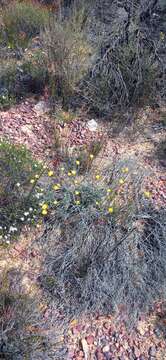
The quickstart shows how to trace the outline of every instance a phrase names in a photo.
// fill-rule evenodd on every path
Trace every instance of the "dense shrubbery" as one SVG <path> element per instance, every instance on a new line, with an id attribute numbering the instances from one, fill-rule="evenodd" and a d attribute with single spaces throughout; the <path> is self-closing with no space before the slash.
<path id="1" fill-rule="evenodd" d="M 39 94 L 43 92 L 44 87 L 48 80 L 48 72 L 46 66 L 46 61 L 44 53 L 39 49 L 35 49 L 34 51 L 30 51 L 23 56 L 21 63 L 17 63 L 16 59 L 10 59 L 1 62 L 0 67 L 0 109 L 6 109 L 19 100 L 23 97 L 30 94 Z"/>
<path id="2" fill-rule="evenodd" d="M 78 85 L 80 81 L 86 74 L 90 65 L 90 59 L 91 49 L 85 37 L 84 28 L 86 17 L 84 9 L 73 11 L 69 18 L 61 18 L 57 16 L 50 17 L 49 25 L 46 28 L 43 36 L 47 58 L 48 68 L 50 75 L 50 87 L 51 95 L 53 100 L 57 99 L 61 96 L 64 108 L 68 108 L 71 98 L 78 90 Z"/>
<path id="3" fill-rule="evenodd" d="M 43 170 L 42 165 L 32 159 L 31 154 L 23 147 L 16 146 L 3 141 L 0 141 L 0 170 L 1 174 L 0 185 L 0 243 L 10 243 L 10 239 L 15 239 L 24 225 L 27 224 L 33 224 L 37 222 L 38 216 L 38 200 L 42 195 L 37 184 Z"/>
<path id="4" fill-rule="evenodd" d="M 53 294 L 59 305 L 70 316 L 76 316 L 81 313 L 94 311 L 105 312 L 123 308 L 123 313 L 138 318 L 142 311 L 146 311 L 155 300 L 166 290 L 164 280 L 166 272 L 164 234 L 165 229 L 164 220 L 164 209 L 158 210 L 153 209 L 150 198 L 151 194 L 143 188 L 142 175 L 134 166 L 132 162 L 125 164 L 112 164 L 109 170 L 99 173 L 95 170 L 90 174 L 79 175 L 80 160 L 76 160 L 75 168 L 61 168 L 48 192 L 46 203 L 43 204 L 48 222 L 43 244 L 46 243 L 47 259 L 47 272 L 43 279 L 44 286 Z M 47 285 L 47 275 L 49 280 Z"/>
<path id="5" fill-rule="evenodd" d="M 3 28 L 6 39 L 8 46 L 12 48 L 17 47 L 26 48 L 30 39 L 40 33 L 41 28 L 47 23 L 49 15 L 46 9 L 44 9 L 37 4 L 37 2 L 29 1 L 30 2 L 25 1 L 21 2 L 17 1 L 13 1 L 2 10 L 2 21 L 4 26 Z"/>

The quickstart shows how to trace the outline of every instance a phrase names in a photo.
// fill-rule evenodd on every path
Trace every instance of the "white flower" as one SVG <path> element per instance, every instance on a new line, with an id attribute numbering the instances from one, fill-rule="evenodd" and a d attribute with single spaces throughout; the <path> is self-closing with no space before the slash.
<path id="1" fill-rule="evenodd" d="M 17 185 L 15 186 L 20 187 L 20 183 L 19 182 L 15 184 Z"/>
<path id="2" fill-rule="evenodd" d="M 17 228 L 12 226 L 10 226 L 9 231 L 9 232 L 13 232 L 17 231 Z"/>
<path id="3" fill-rule="evenodd" d="M 23 217 L 21 217 L 20 220 L 23 221 L 26 219 Z"/>
<path id="4" fill-rule="evenodd" d="M 6 244 L 10 244 L 10 241 L 8 240 L 6 240 Z"/>
<path id="5" fill-rule="evenodd" d="M 34 196 L 38 199 L 40 198 L 40 194 L 38 193 Z"/>
<path id="6" fill-rule="evenodd" d="M 29 209 L 29 212 L 33 212 L 33 208 L 31 206 Z"/>
<path id="7" fill-rule="evenodd" d="M 3 229 L 1 225 L 0 228 L 1 231 Z"/>
<path id="8" fill-rule="evenodd" d="M 24 212 L 24 216 L 28 216 L 29 214 L 29 212 Z"/>

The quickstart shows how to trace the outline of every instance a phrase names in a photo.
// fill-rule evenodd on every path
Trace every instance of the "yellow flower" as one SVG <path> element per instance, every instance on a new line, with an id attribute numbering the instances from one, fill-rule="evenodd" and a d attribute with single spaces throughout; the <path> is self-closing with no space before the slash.
<path id="1" fill-rule="evenodd" d="M 76 160 L 76 165 L 80 165 L 80 161 L 78 160 Z"/>
<path id="2" fill-rule="evenodd" d="M 109 207 L 108 210 L 108 211 L 111 215 L 114 211 L 113 207 Z"/>
<path id="3" fill-rule="evenodd" d="M 111 193 L 112 191 L 112 189 L 110 187 L 108 190 L 107 188 L 107 193 Z"/>
<path id="4" fill-rule="evenodd" d="M 75 195 L 80 195 L 80 192 L 79 191 L 75 191 Z"/>
<path id="5" fill-rule="evenodd" d="M 94 156 L 93 154 L 89 154 L 91 155 L 89 156 L 91 160 L 95 157 Z"/>
<path id="6" fill-rule="evenodd" d="M 73 174 L 70 172 L 68 172 L 68 176 L 71 176 Z"/>
<path id="7" fill-rule="evenodd" d="M 78 180 L 74 180 L 74 182 L 77 186 L 78 183 Z"/>
<path id="8" fill-rule="evenodd" d="M 76 174 L 76 170 L 72 170 L 71 172 L 74 177 Z"/>
<path id="9" fill-rule="evenodd" d="M 100 202 L 98 201 L 96 201 L 96 205 L 99 206 L 100 204 Z"/>
<path id="10" fill-rule="evenodd" d="M 54 200 L 53 204 L 56 205 L 58 204 L 58 201 L 56 200 Z"/>
<path id="11" fill-rule="evenodd" d="M 42 210 L 47 210 L 48 208 L 48 203 L 47 205 L 46 203 L 42 205 Z"/>
<path id="12" fill-rule="evenodd" d="M 148 191 L 144 191 L 144 195 L 146 198 L 150 198 L 151 197 L 151 193 Z"/>
<path id="13" fill-rule="evenodd" d="M 98 173 L 95 178 L 97 179 L 95 180 L 100 180 L 101 177 Z"/>
<path id="14" fill-rule="evenodd" d="M 37 173 L 35 176 L 36 179 L 39 179 L 39 175 Z"/>
<path id="15" fill-rule="evenodd" d="M 33 180 L 32 178 L 30 181 L 31 184 L 34 184 L 35 182 L 34 178 Z"/>
<path id="16" fill-rule="evenodd" d="M 59 184 L 55 184 L 53 187 L 53 188 L 55 191 L 60 189 L 61 185 Z"/>
<path id="17" fill-rule="evenodd" d="M 42 210 L 42 215 L 47 215 L 48 211 L 45 209 Z"/>
<path id="18" fill-rule="evenodd" d="M 121 178 L 119 181 L 119 184 L 122 185 L 123 185 L 125 181 L 123 181 L 125 180 Z"/>
<path id="19" fill-rule="evenodd" d="M 126 167 L 122 169 L 123 174 L 124 173 L 128 173 L 129 170 L 128 167 Z"/>
<path id="20" fill-rule="evenodd" d="M 54 172 L 51 170 L 48 171 L 48 175 L 49 177 L 53 176 Z"/>
<path id="21" fill-rule="evenodd" d="M 75 202 L 76 205 L 80 205 L 80 200 L 78 200 L 76 201 Z"/>

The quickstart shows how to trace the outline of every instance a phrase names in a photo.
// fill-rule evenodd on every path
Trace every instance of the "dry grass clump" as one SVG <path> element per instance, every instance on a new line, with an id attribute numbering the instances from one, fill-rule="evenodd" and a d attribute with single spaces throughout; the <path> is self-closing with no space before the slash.
<path id="1" fill-rule="evenodd" d="M 34 330 L 40 329 L 41 324 L 41 316 L 39 308 L 39 304 L 37 300 L 33 298 L 30 294 L 25 294 L 16 290 L 12 290 L 11 289 L 10 283 L 9 279 L 10 271 L 2 273 L 0 279 L 1 283 L 0 296 L 0 359 L 17 360 L 29 358 L 30 353 L 32 357 L 35 353 L 44 349 L 43 345 L 46 338 L 40 334 L 40 332 Z M 16 275 L 21 278 L 20 272 Z M 17 290 L 18 285 L 18 284 L 14 284 Z"/>
<path id="2" fill-rule="evenodd" d="M 50 77 L 50 88 L 52 99 L 54 101 L 61 97 L 64 109 L 68 109 L 71 98 L 78 90 L 78 84 L 88 71 L 90 64 L 91 48 L 86 39 L 84 29 L 86 17 L 85 11 L 81 5 L 81 9 L 74 9 L 69 17 L 63 17 L 59 15 L 50 17 L 49 23 L 46 27 L 43 33 L 43 37 L 45 48 L 47 55 L 47 60 Z"/>
<path id="3" fill-rule="evenodd" d="M 50 195 L 46 216 L 49 218 L 42 244 L 46 244 L 46 271 L 43 284 L 53 296 L 58 305 L 68 316 L 76 316 L 81 313 L 96 312 L 104 313 L 123 308 L 123 315 L 128 315 L 133 322 L 143 312 L 149 310 L 152 304 L 165 293 L 166 289 L 165 277 L 166 273 L 166 248 L 164 238 L 165 226 L 164 209 L 155 210 L 151 202 L 151 195 L 149 191 L 143 188 L 143 174 L 135 166 L 130 162 L 126 164 L 114 164 L 104 173 L 98 173 L 93 169 L 91 176 L 85 175 L 81 180 L 73 170 L 62 176 L 57 176 L 57 182 L 54 186 L 54 195 Z M 46 276 L 52 281 L 47 286 Z"/>

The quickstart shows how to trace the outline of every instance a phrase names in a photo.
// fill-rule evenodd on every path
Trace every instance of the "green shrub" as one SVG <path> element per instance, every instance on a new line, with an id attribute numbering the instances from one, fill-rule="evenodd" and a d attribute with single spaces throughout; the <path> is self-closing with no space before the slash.
<path id="1" fill-rule="evenodd" d="M 2 17 L 4 26 L 4 30 L 6 35 L 7 41 L 8 46 L 12 48 L 19 47 L 23 48 L 27 47 L 29 40 L 34 36 L 40 33 L 41 28 L 46 24 L 48 20 L 49 14 L 47 10 L 42 8 L 37 2 L 33 1 L 23 1 L 21 2 L 16 0 L 9 3 L 9 5 L 2 9 Z"/>
<path id="2" fill-rule="evenodd" d="M 10 243 L 11 240 L 16 238 L 25 224 L 36 224 L 38 217 L 38 211 L 36 207 L 38 200 L 42 195 L 37 184 L 43 171 L 42 165 L 33 159 L 29 151 L 27 151 L 25 147 L 16 146 L 4 141 L 0 141 L 0 170 L 1 174 L 0 185 L 0 240 L 1 244 L 6 243 Z"/>
<path id="3" fill-rule="evenodd" d="M 44 42 L 47 55 L 48 68 L 50 75 L 50 87 L 52 99 L 54 100 L 60 97 L 64 108 L 68 109 L 71 98 L 78 89 L 77 87 L 79 82 L 87 72 L 90 64 L 90 58 L 91 48 L 86 39 L 84 31 L 85 12 L 81 7 L 81 10 L 74 11 L 69 18 L 62 19 L 54 16 L 50 18 L 49 25 L 47 26 L 43 35 Z"/>
<path id="4" fill-rule="evenodd" d="M 42 205 L 47 208 L 46 213 L 48 224 L 42 242 L 46 250 L 46 273 L 43 279 L 45 287 L 45 276 L 55 277 L 46 287 L 54 297 L 61 309 L 71 316 L 77 317 L 82 313 L 90 313 L 94 312 L 105 313 L 123 307 L 126 319 L 135 320 L 166 292 L 166 284 L 165 280 L 166 272 L 166 249 L 164 237 L 165 228 L 164 219 L 164 209 L 156 210 L 151 201 L 151 193 L 143 186 L 143 171 L 139 171 L 134 160 L 112 164 L 110 168 L 99 173 L 93 166 L 92 172 L 80 177 L 77 169 L 81 164 L 76 163 L 75 168 L 62 168 L 56 172 L 52 186 L 48 192 L 47 203 Z"/>
<path id="5" fill-rule="evenodd" d="M 42 50 L 38 49 L 32 51 L 30 51 L 25 54 L 22 60 L 22 64 L 20 66 L 20 70 L 21 72 L 17 82 L 17 93 L 19 87 L 19 93 L 21 94 L 32 93 L 36 93 L 40 94 L 48 81 L 48 73 L 46 65 L 46 58 L 45 54 Z"/>
<path id="6" fill-rule="evenodd" d="M 12 105 L 14 105 L 16 100 L 15 100 L 14 96 L 8 94 L 8 91 L 5 89 L 2 93 L 1 95 L 0 93 L 0 110 L 5 110 L 9 109 Z"/>
<path id="7" fill-rule="evenodd" d="M 14 90 L 16 81 L 17 71 L 17 64 L 15 60 L 10 60 L 6 61 L 2 61 L 0 64 L 0 85 L 1 97 L 1 102 L 3 105 L 3 101 L 2 100 L 4 99 L 4 103 L 6 102 L 5 99 L 9 100 L 10 97 L 15 97 L 14 94 Z M 6 98 L 7 99 L 3 98 L 4 95 Z"/>

